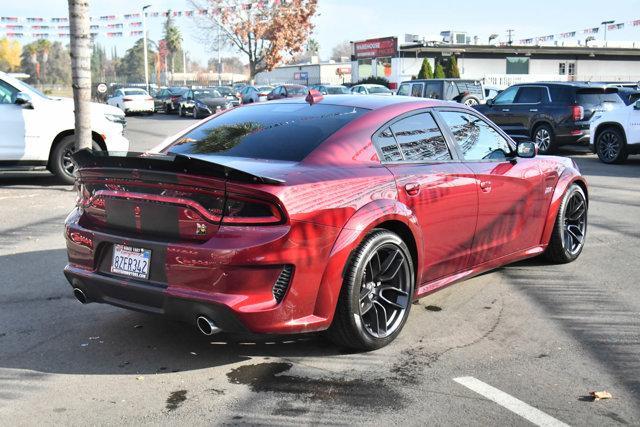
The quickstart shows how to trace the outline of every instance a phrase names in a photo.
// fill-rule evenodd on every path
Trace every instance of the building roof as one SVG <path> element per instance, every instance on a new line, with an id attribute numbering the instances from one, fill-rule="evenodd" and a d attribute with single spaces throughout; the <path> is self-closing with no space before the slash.
<path id="1" fill-rule="evenodd" d="M 420 43 L 406 44 L 399 47 L 399 52 L 410 52 L 414 54 L 418 52 L 427 52 L 439 53 L 443 52 L 460 53 L 519 55 L 552 55 L 621 56 L 640 57 L 640 49 L 636 48 L 606 47 L 557 46 L 519 46 L 515 45 L 509 46 L 484 45 L 462 44 L 449 44 L 427 45 Z"/>

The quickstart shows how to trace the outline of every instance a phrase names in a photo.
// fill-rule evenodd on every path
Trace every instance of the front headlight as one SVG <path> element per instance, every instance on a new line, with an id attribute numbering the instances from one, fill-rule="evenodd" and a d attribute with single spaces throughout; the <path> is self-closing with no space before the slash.
<path id="1" fill-rule="evenodd" d="M 126 120 L 124 115 L 114 114 L 110 114 L 106 113 L 105 115 L 104 113 L 105 118 L 110 121 L 115 123 L 119 123 L 123 125 L 123 127 L 126 123 Z"/>

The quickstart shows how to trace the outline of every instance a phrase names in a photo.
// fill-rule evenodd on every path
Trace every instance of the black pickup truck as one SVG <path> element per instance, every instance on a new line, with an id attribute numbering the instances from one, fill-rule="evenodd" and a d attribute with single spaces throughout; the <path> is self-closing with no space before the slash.
<path id="1" fill-rule="evenodd" d="M 618 88 L 612 87 L 602 84 L 593 84 L 578 82 L 542 82 L 540 83 L 526 83 L 513 85 L 485 104 L 474 107 L 494 122 L 516 140 L 532 140 L 537 143 L 541 154 L 552 153 L 561 145 L 572 144 L 589 144 L 589 123 L 594 113 L 626 106 L 618 93 Z"/>

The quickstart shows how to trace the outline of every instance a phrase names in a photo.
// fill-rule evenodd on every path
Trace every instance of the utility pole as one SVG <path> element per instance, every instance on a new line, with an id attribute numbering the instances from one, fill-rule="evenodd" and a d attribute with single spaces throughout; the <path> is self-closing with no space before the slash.
<path id="1" fill-rule="evenodd" d="M 604 40 L 605 48 L 607 45 L 607 29 L 608 25 L 615 23 L 615 20 L 607 20 L 609 21 L 605 21 L 601 22 L 601 26 L 602 24 L 604 28 Z"/>
<path id="2" fill-rule="evenodd" d="M 71 60 L 75 126 L 75 149 L 78 150 L 86 148 L 91 149 L 92 145 L 90 106 L 91 92 L 91 43 L 89 9 L 89 0 L 68 0 L 70 35 L 70 54 Z"/>
<path id="3" fill-rule="evenodd" d="M 509 29 L 507 30 L 508 36 L 508 45 L 511 46 L 513 42 L 512 41 L 512 36 L 514 31 L 513 29 Z"/>
<path id="4" fill-rule="evenodd" d="M 218 82 L 218 86 L 222 86 L 221 75 L 222 70 L 221 57 L 221 27 L 219 22 L 218 21 L 217 32 L 217 62 Z"/>
<path id="5" fill-rule="evenodd" d="M 144 64 L 145 84 L 145 88 L 149 94 L 149 75 L 148 64 L 147 41 L 146 18 L 146 12 L 144 11 L 152 5 L 147 5 L 142 7 L 143 38 L 143 49 L 144 53 L 143 54 Z"/>

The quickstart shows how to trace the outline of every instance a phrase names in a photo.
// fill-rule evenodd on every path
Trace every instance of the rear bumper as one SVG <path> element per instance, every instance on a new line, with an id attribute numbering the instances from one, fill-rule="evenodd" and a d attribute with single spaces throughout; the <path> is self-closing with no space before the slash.
<path id="1" fill-rule="evenodd" d="M 569 126 L 559 126 L 556 130 L 556 139 L 557 145 L 564 145 L 573 144 L 588 145 L 590 138 L 590 122 L 577 122 Z"/>
<path id="2" fill-rule="evenodd" d="M 318 292 L 332 246 L 337 236 L 337 228 L 304 223 L 264 227 L 220 227 L 214 237 L 203 243 L 185 243 L 151 240 L 138 236 L 86 228 L 82 226 L 80 211 L 74 210 L 67 219 L 65 233 L 69 263 L 63 272 L 70 284 L 81 289 L 90 300 L 144 312 L 165 315 L 194 323 L 198 316 L 205 315 L 210 318 L 224 331 L 247 331 L 254 333 L 284 334 L 316 331 L 326 329 L 332 319 L 315 314 Z M 114 244 L 122 244 L 151 250 L 149 280 L 127 278 L 110 272 Z M 293 269 L 283 300 L 277 301 L 274 295 L 274 286 L 281 277 L 286 265 Z"/>

